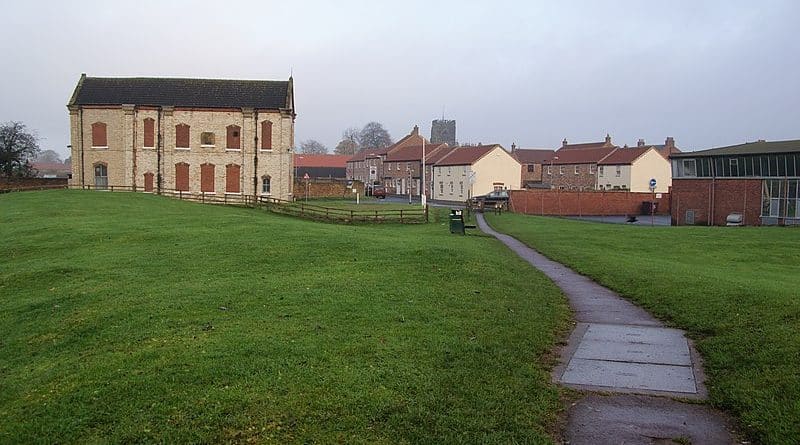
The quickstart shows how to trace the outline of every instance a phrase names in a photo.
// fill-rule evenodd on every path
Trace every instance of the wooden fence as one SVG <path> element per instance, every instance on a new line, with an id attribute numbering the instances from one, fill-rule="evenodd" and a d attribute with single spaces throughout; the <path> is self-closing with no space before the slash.
<path id="1" fill-rule="evenodd" d="M 411 224 L 428 222 L 429 218 L 428 208 L 388 209 L 359 210 L 321 206 L 300 201 L 289 201 L 267 196 L 257 196 L 241 194 L 229 194 L 219 195 L 211 193 L 194 192 L 162 189 L 161 196 L 182 200 L 210 204 L 232 205 L 255 208 L 261 208 L 276 213 L 314 220 L 344 223 L 392 223 Z M 144 192 L 144 187 L 122 186 L 109 186 L 105 188 L 99 188 L 89 185 L 71 187 L 73 189 L 117 192 Z"/>

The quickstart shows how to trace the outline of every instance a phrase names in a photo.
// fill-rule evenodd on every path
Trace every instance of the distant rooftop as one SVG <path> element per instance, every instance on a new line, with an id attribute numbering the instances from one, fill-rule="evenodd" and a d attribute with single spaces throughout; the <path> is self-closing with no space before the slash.
<path id="1" fill-rule="evenodd" d="M 793 153 L 800 153 L 800 140 L 773 141 L 769 141 L 760 140 L 760 141 L 703 150 L 691 152 L 674 153 L 669 156 L 673 158 L 698 157 L 713 156 L 735 155 L 752 154 L 783 153 L 795 152 Z"/>

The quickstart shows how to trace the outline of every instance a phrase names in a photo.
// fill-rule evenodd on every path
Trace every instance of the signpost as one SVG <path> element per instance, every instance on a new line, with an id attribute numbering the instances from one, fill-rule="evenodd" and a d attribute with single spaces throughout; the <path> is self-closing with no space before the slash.
<path id="1" fill-rule="evenodd" d="M 649 187 L 653 196 L 652 195 L 651 206 L 651 226 L 655 225 L 654 224 L 654 215 L 656 203 L 655 198 L 656 200 L 655 191 L 657 183 L 657 182 L 655 178 L 651 178 L 649 182 Z"/>
<path id="2" fill-rule="evenodd" d="M 305 200 L 308 201 L 309 189 L 309 183 L 310 177 L 308 173 L 305 173 L 303 179 L 305 180 L 306 184 L 306 193 Z"/>

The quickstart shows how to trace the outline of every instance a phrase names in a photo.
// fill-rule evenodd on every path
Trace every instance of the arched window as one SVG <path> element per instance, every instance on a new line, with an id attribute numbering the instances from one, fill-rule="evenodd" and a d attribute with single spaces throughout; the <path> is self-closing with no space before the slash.
<path id="1" fill-rule="evenodd" d="M 226 193 L 241 193 L 240 182 L 240 165 L 234 164 L 227 164 L 226 167 Z"/>
<path id="2" fill-rule="evenodd" d="M 175 165 L 175 191 L 189 191 L 189 164 L 182 162 Z"/>
<path id="3" fill-rule="evenodd" d="M 272 150 L 272 122 L 268 121 L 263 121 L 261 125 L 261 150 Z"/>
<path id="4" fill-rule="evenodd" d="M 266 175 L 262 177 L 262 188 L 261 193 L 266 195 L 271 194 L 271 177 L 267 175 Z"/>
<path id="5" fill-rule="evenodd" d="M 190 126 L 186 124 L 176 124 L 175 139 L 175 148 L 190 148 Z"/>
<path id="6" fill-rule="evenodd" d="M 144 135 L 143 142 L 143 147 L 148 148 L 155 148 L 155 123 L 154 119 L 150 118 L 145 118 L 143 122 Z"/>
<path id="7" fill-rule="evenodd" d="M 105 123 L 100 122 L 96 122 L 91 125 L 92 129 L 92 148 L 108 148 L 107 139 L 107 127 Z"/>
<path id="8" fill-rule="evenodd" d="M 226 149 L 241 149 L 240 127 L 236 125 L 230 125 L 226 127 L 227 131 Z"/>
<path id="9" fill-rule="evenodd" d="M 103 189 L 103 190 L 108 188 L 108 178 L 107 163 L 96 163 L 93 165 L 94 169 L 94 184 L 96 189 Z"/>
<path id="10" fill-rule="evenodd" d="M 214 164 L 206 163 L 201 165 L 201 192 L 215 192 L 215 168 Z"/>

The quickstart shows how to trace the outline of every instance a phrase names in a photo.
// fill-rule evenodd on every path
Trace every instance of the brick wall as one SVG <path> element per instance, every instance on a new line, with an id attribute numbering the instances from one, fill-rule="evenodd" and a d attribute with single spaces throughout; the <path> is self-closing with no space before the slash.
<path id="1" fill-rule="evenodd" d="M 66 187 L 68 183 L 68 178 L 20 178 L 18 179 L 0 179 L 0 190 L 7 190 L 31 188 L 41 187 L 44 188 L 53 188 Z"/>
<path id="2" fill-rule="evenodd" d="M 308 181 L 308 198 L 350 198 L 355 199 L 355 195 L 350 188 L 347 187 L 347 181 L 343 180 L 326 180 L 322 179 L 316 180 L 312 179 Z M 297 200 L 306 198 L 306 180 L 297 180 L 294 185 L 295 192 L 294 196 Z M 353 185 L 361 196 L 364 197 L 364 184 L 359 181 L 353 181 Z"/>
<path id="3" fill-rule="evenodd" d="M 621 215 L 629 214 L 640 215 L 643 201 L 652 201 L 652 193 L 586 191 L 530 190 L 510 191 L 510 209 L 515 212 L 538 215 L 560 216 L 575 215 L 588 216 Z M 670 201 L 669 194 L 664 193 L 657 200 L 657 214 L 670 214 Z"/>
<path id="4" fill-rule="evenodd" d="M 714 225 L 725 225 L 727 216 L 731 213 L 740 213 L 744 216 L 743 224 L 748 225 L 760 225 L 762 180 L 758 179 L 717 179 L 713 181 L 709 179 L 679 179 L 674 181 L 671 189 L 672 201 L 672 218 L 673 224 L 680 225 L 686 224 L 686 214 L 688 209 L 694 211 L 695 225 L 708 225 L 711 220 Z"/>

